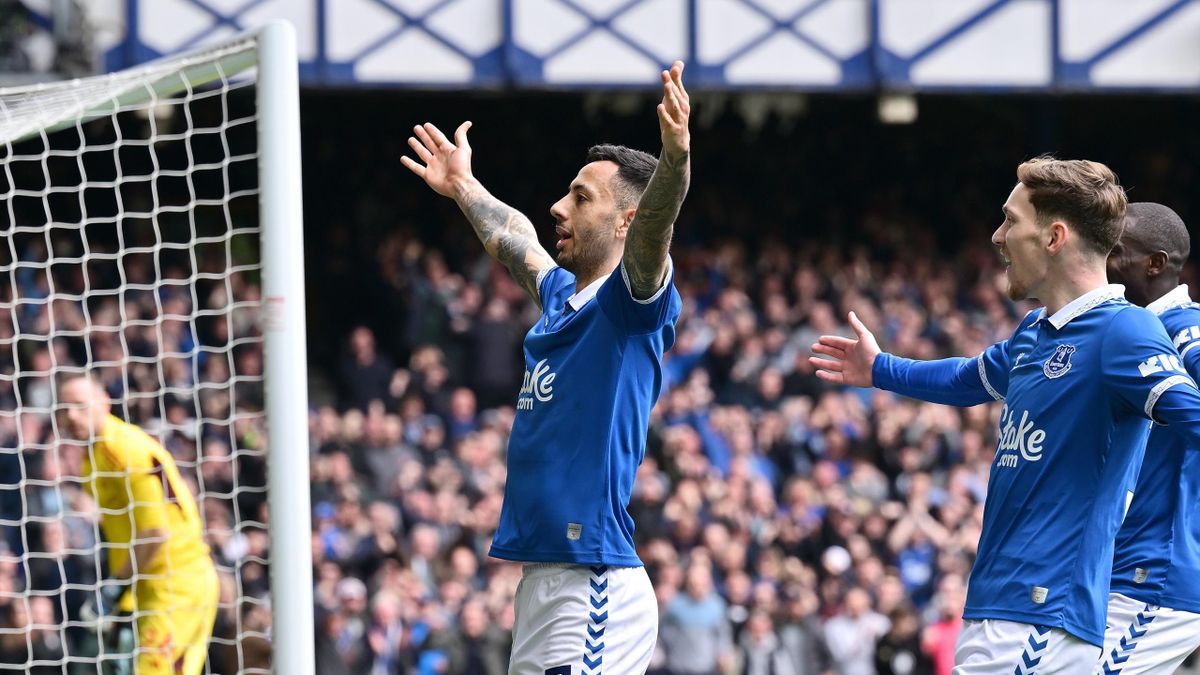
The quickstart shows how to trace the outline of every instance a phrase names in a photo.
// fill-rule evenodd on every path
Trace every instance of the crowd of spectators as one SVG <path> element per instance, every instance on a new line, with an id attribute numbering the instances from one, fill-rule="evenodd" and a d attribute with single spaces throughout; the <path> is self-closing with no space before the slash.
<path id="1" fill-rule="evenodd" d="M 661 630 L 651 672 L 659 675 L 705 673 L 949 673 L 980 526 L 1000 404 L 957 410 L 877 392 L 827 387 L 806 363 L 811 344 L 822 333 L 850 334 L 844 318 L 851 307 L 877 334 L 884 348 L 916 359 L 973 354 L 1007 336 L 1028 307 L 1007 300 L 998 256 L 988 240 L 1017 162 L 1032 154 L 1029 137 L 1037 133 L 1094 150 L 1087 115 L 1068 129 L 1043 116 L 1035 133 L 988 110 L 933 106 L 934 123 L 917 130 L 885 129 L 854 117 L 859 107 L 812 107 L 807 119 L 771 106 L 739 116 L 731 103 L 697 119 L 695 180 L 671 249 L 684 306 L 630 505 L 638 548 L 659 596 Z M 308 263 L 330 271 L 321 281 L 318 325 L 344 330 L 310 332 L 310 344 L 326 366 L 341 363 L 313 392 L 314 552 L 318 583 L 318 656 L 323 672 L 503 673 L 519 568 L 486 556 L 501 502 L 506 441 L 523 366 L 519 343 L 537 312 L 501 267 L 489 261 L 454 205 L 393 171 L 372 171 L 329 180 L 362 195 L 348 211 L 315 198 L 308 208 L 340 226 L 319 232 Z M 424 97 L 418 115 L 449 127 L 471 117 L 476 175 L 548 233 L 539 209 L 565 188 L 588 144 L 613 138 L 652 149 L 656 142 L 646 118 L 593 100 L 583 125 L 499 125 L 527 114 L 524 100 L 489 100 L 493 113 L 452 98 Z M 379 166 L 405 151 L 402 134 L 377 138 L 374 129 L 394 123 L 396 107 L 363 101 L 358 124 L 309 151 L 316 164 L 354 153 L 356 165 Z M 1148 146 L 1108 148 L 1119 170 L 1136 171 L 1136 199 L 1171 202 L 1187 219 L 1191 203 L 1180 186 L 1192 170 Z M 539 98 L 539 119 L 571 118 L 570 102 Z M 962 157 L 960 140 L 969 135 L 980 150 Z M 336 301 L 344 297 L 364 297 L 366 308 Z M 1146 111 L 1127 106 L 1121 114 L 1140 118 Z"/>
<path id="2" fill-rule="evenodd" d="M 684 307 L 631 504 L 639 548 L 661 601 L 661 634 L 652 669 L 660 673 L 946 672 L 978 532 L 996 411 L 989 407 L 958 411 L 883 394 L 826 387 L 805 361 L 816 334 L 847 331 L 840 319 L 851 306 L 878 332 L 885 347 L 923 358 L 977 351 L 1012 327 L 1021 311 L 1004 298 L 993 253 L 968 244 L 952 266 L 918 255 L 880 265 L 862 248 L 770 246 L 755 252 L 734 241 L 706 247 L 678 246 L 673 253 Z M 379 268 L 395 270 L 408 317 L 424 319 L 419 338 L 398 365 L 365 326 L 350 331 L 329 390 L 314 390 L 311 435 L 316 651 L 321 673 L 504 673 L 519 566 L 486 557 L 502 501 L 506 445 L 521 368 L 520 341 L 536 310 L 501 268 L 482 256 L 455 270 L 440 251 L 396 233 L 379 248 Z M 0 612 L 9 631 L 0 635 L 0 654 L 8 664 L 34 658 L 56 673 L 64 656 L 83 665 L 95 647 L 82 627 L 67 627 L 100 569 L 93 507 L 78 484 L 80 451 L 53 436 L 53 373 L 89 362 L 119 405 L 119 413 L 161 436 L 200 499 L 210 543 L 222 569 L 223 603 L 212 652 L 214 673 L 263 665 L 268 631 L 261 364 L 257 285 L 240 272 L 193 286 L 172 283 L 221 263 L 201 257 L 193 271 L 183 257 L 124 256 L 125 291 L 87 295 L 84 283 L 116 286 L 115 266 L 103 260 L 75 266 L 77 240 L 22 239 L 14 287 L 0 318 L 4 379 L 0 479 L 5 537 L 0 562 Z M 196 315 L 192 289 L 202 308 L 225 310 Z"/>
<path id="3" fill-rule="evenodd" d="M 733 181 L 698 161 L 696 181 L 672 250 L 683 309 L 630 506 L 638 548 L 658 594 L 661 629 L 650 672 L 660 674 L 948 674 L 980 528 L 999 403 L 959 411 L 878 392 L 830 387 L 815 377 L 806 359 L 817 335 L 849 332 L 843 317 L 853 308 L 888 350 L 919 359 L 972 354 L 1007 336 L 1026 308 L 1005 298 L 1003 272 L 987 240 L 988 218 L 1003 197 L 962 191 L 941 215 L 954 221 L 951 235 L 924 210 L 890 197 L 896 173 L 874 174 L 883 185 L 854 206 L 827 199 L 810 211 L 801 195 L 774 201 L 779 186 Z M 487 557 L 506 480 L 505 451 L 523 366 L 520 343 L 537 310 L 501 267 L 489 260 L 447 201 L 425 210 L 421 187 L 388 192 L 399 171 L 372 171 L 391 144 L 374 151 L 331 137 L 315 143 L 306 162 L 335 158 L 346 175 L 323 178 L 358 195 L 352 208 L 315 214 L 309 245 L 312 542 L 318 673 L 495 675 L 506 671 L 519 566 Z M 68 655 L 87 673 L 95 646 L 82 626 L 66 627 L 102 568 L 92 506 L 78 484 L 79 450 L 56 440 L 50 421 L 55 371 L 91 363 L 126 417 L 159 435 L 196 491 L 222 579 L 222 602 L 210 655 L 212 673 L 267 667 L 270 647 L 269 563 L 266 529 L 262 354 L 259 281 L 253 268 L 225 274 L 234 247 L 194 254 L 142 240 L 147 252 L 76 263 L 90 230 L 65 228 L 53 236 L 13 236 L 0 297 L 0 666 L 35 660 L 52 673 Z M 792 131 L 779 119 L 757 130 L 709 137 L 707 151 L 733 173 L 750 171 L 755 148 L 771 148 Z M 846 159 L 822 178 L 836 192 L 862 187 L 861 162 Z M 831 145 L 859 142 L 843 125 L 829 131 Z M 130 223 L 123 234 L 128 248 L 148 232 Z M 510 175 L 507 184 L 523 204 L 530 190 Z M 940 208 L 943 195 L 927 193 L 914 198 Z M 366 133 L 364 123 L 338 133 Z"/>
<path id="4" fill-rule="evenodd" d="M 1009 333 L 1023 311 L 1004 297 L 1002 274 L 993 251 L 967 244 L 952 265 L 919 253 L 884 265 L 872 261 L 867 248 L 769 246 L 753 253 L 737 242 L 705 247 L 676 247 L 673 252 L 684 308 L 631 503 L 638 547 L 660 598 L 661 630 L 652 673 L 948 673 L 979 529 L 998 411 L 993 405 L 959 411 L 880 393 L 829 387 L 816 378 L 806 360 L 817 334 L 847 331 L 842 319 L 850 307 L 876 329 L 885 348 L 921 358 L 974 353 Z M 519 336 L 530 322 L 532 307 L 497 266 L 485 262 L 449 270 L 441 253 L 398 235 L 381 248 L 382 266 L 409 271 L 407 302 L 437 330 L 399 365 L 379 351 L 371 330 L 359 326 L 347 339 L 336 400 L 317 409 L 312 420 L 314 537 L 321 671 L 501 673 L 520 568 L 485 556 L 498 518 L 505 476 L 504 450 L 513 415 L 511 387 L 520 379 Z"/>
<path id="5" fill-rule="evenodd" d="M 207 538 L 218 566 L 222 598 L 209 657 L 213 672 L 230 673 L 269 666 L 265 452 L 259 288 L 255 275 L 228 271 L 227 260 L 239 260 L 223 245 L 192 257 L 187 249 L 154 252 L 154 230 L 130 228 L 124 233 L 127 246 L 144 252 L 109 257 L 115 249 L 115 229 L 90 241 L 93 259 L 81 265 L 83 246 L 78 234 L 57 230 L 49 237 L 14 236 L 15 263 L 7 286 L 0 290 L 0 670 L 10 667 L 35 674 L 96 672 L 103 646 L 83 619 L 80 609 L 107 569 L 95 503 L 80 483 L 85 448 L 54 433 L 55 377 L 85 369 L 100 381 L 116 404 L 113 412 L 155 434 L 174 457 L 204 519 Z"/>

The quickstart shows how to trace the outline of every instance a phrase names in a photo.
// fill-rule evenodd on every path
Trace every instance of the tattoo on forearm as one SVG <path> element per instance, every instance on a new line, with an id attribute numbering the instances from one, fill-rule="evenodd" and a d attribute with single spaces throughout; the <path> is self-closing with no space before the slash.
<path id="1" fill-rule="evenodd" d="M 481 186 L 476 184 L 463 193 L 458 200 L 461 209 L 469 220 L 488 253 L 504 265 L 519 285 L 541 306 L 537 285 L 537 275 L 541 270 L 553 265 L 553 261 L 538 241 L 536 231 L 527 217 L 494 197 Z"/>
<path id="2" fill-rule="evenodd" d="M 639 203 L 636 215 L 629 228 L 623 261 L 634 296 L 640 299 L 650 298 L 661 286 L 666 270 L 668 252 L 673 233 L 673 227 L 690 183 L 690 158 L 688 153 L 673 157 L 664 152 Z"/>

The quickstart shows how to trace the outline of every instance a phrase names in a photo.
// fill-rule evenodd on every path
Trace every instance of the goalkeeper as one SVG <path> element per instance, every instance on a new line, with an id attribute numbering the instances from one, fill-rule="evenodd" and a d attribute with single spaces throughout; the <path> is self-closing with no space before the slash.
<path id="1" fill-rule="evenodd" d="M 108 396 L 97 381 L 84 374 L 72 374 L 59 383 L 58 431 L 88 446 L 81 475 L 100 509 L 101 528 L 108 545 L 108 577 L 84 608 L 103 618 L 132 613 L 136 630 L 136 672 L 142 675 L 177 673 L 196 675 L 202 673 L 216 612 L 219 592 L 217 575 L 205 540 L 195 500 L 182 479 L 171 455 L 146 432 L 113 416 Z"/>

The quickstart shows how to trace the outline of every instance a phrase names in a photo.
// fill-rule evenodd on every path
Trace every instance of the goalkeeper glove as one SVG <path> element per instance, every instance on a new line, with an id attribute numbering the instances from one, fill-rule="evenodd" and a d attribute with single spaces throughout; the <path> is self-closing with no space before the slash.
<path id="1" fill-rule="evenodd" d="M 122 583 L 102 585 L 97 593 L 92 594 L 83 604 L 80 609 L 80 617 L 84 622 L 93 623 L 103 622 L 117 612 L 120 600 L 129 587 L 129 583 Z"/>

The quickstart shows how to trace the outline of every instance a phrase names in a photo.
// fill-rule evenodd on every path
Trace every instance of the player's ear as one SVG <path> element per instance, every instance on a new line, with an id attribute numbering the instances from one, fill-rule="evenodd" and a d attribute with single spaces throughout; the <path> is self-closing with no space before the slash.
<path id="1" fill-rule="evenodd" d="M 1163 273 L 1169 262 L 1169 257 L 1166 252 L 1161 250 L 1154 252 L 1147 256 L 1146 269 L 1146 275 L 1150 277 L 1154 277 Z"/>
<path id="2" fill-rule="evenodd" d="M 627 236 L 629 228 L 636 215 L 636 208 L 628 208 L 619 212 L 619 217 L 617 227 L 615 233 L 618 239 L 623 239 Z"/>
<path id="3" fill-rule="evenodd" d="M 1056 220 L 1051 222 L 1047 228 L 1046 237 L 1047 235 L 1047 251 L 1052 255 L 1056 255 L 1063 249 L 1070 237 L 1070 230 L 1062 220 Z"/>

